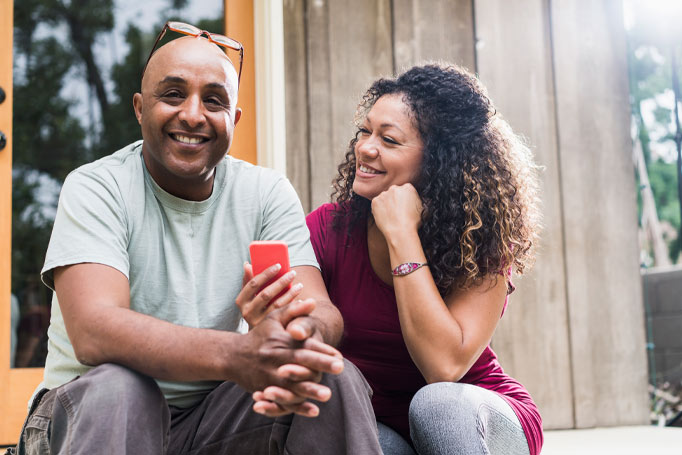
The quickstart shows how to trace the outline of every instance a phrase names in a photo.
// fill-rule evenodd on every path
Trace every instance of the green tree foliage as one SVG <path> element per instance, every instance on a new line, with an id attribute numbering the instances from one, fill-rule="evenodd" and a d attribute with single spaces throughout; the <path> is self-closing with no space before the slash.
<path id="1" fill-rule="evenodd" d="M 30 57 L 27 56 L 23 78 L 15 81 L 14 88 L 14 151 L 13 155 L 15 166 L 35 169 L 63 180 L 69 171 L 82 162 L 86 149 L 84 142 L 85 132 L 79 121 L 71 116 L 69 112 L 73 102 L 60 97 L 65 77 L 73 64 L 73 56 L 59 43 L 53 37 L 33 43 Z"/>
<path id="2" fill-rule="evenodd" d="M 125 33 L 127 52 L 109 71 L 103 71 L 101 57 L 96 54 L 96 43 L 114 30 L 116 5 L 114 0 L 14 0 L 14 112 L 12 217 L 12 289 L 21 299 L 23 290 L 35 286 L 50 236 L 56 200 L 45 202 L 45 181 L 53 182 L 57 188 L 69 172 L 80 165 L 111 153 L 140 138 L 140 129 L 133 112 L 132 103 L 133 94 L 139 91 L 141 72 L 155 38 L 167 19 L 183 20 L 181 11 L 191 5 L 189 0 L 167 0 L 167 6 L 159 12 L 158 21 L 145 31 L 129 23 Z M 92 95 L 92 101 L 67 99 L 64 95 L 64 86 L 75 78 L 81 80 Z M 74 106 L 79 102 L 95 109 L 102 124 L 92 129 L 89 119 L 74 117 Z M 196 26 L 222 33 L 222 8 L 211 13 L 214 18 L 200 21 Z M 41 296 L 46 302 L 50 295 L 41 285 Z"/>
<path id="3" fill-rule="evenodd" d="M 100 141 L 96 146 L 95 155 L 98 157 L 107 155 L 132 142 L 141 138 L 139 125 L 134 115 L 132 101 L 134 93 L 140 92 L 140 81 L 143 67 L 147 57 L 149 49 L 152 45 L 154 37 L 143 32 L 134 25 L 129 25 L 125 35 L 126 41 L 129 46 L 129 51 L 122 61 L 114 65 L 111 72 L 111 78 L 114 84 L 115 102 L 111 105 L 108 113 L 103 117 L 104 123 Z"/>
<path id="4" fill-rule="evenodd" d="M 672 71 L 671 60 L 672 52 L 676 53 L 678 62 L 682 62 L 682 28 L 672 27 L 662 32 L 661 18 L 651 14 L 651 1 L 629 1 L 635 20 L 633 27 L 628 30 L 628 57 L 631 103 L 633 122 L 637 128 L 637 135 L 642 147 L 659 219 L 670 224 L 676 232 L 680 233 L 680 204 L 677 187 L 676 160 L 669 161 L 669 157 L 652 156 L 652 147 L 657 144 L 666 144 L 670 151 L 676 150 L 673 140 L 675 131 L 673 110 L 669 108 L 672 86 Z M 668 242 L 669 254 L 673 263 L 679 258 L 681 243 L 678 235 L 670 238 Z M 647 123 L 643 111 L 645 103 L 653 106 L 651 118 Z M 641 198 L 638 198 L 640 214 L 641 216 Z M 667 98 L 668 104 L 661 104 Z M 655 130 L 657 138 L 652 139 Z"/>

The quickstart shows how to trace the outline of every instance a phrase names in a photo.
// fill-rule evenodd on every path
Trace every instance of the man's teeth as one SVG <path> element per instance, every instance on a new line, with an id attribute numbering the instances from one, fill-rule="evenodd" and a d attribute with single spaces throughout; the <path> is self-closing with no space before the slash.
<path id="1" fill-rule="evenodd" d="M 379 172 L 373 169 L 367 167 L 361 164 L 359 167 L 360 171 L 364 172 L 365 173 L 375 174 L 379 174 Z"/>
<path id="2" fill-rule="evenodd" d="M 194 138 L 175 134 L 174 137 L 177 141 L 188 144 L 196 144 L 202 142 L 202 138 Z"/>

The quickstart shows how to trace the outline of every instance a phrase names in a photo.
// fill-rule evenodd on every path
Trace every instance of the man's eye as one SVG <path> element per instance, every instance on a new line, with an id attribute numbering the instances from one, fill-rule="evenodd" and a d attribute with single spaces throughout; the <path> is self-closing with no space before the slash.
<path id="1" fill-rule="evenodd" d="M 223 107 L 227 105 L 223 100 L 219 98 L 212 97 L 205 100 L 206 103 L 209 104 Z"/>
<path id="2" fill-rule="evenodd" d="M 179 99 L 183 98 L 183 94 L 180 92 L 176 90 L 173 90 L 165 92 L 161 95 L 162 100 L 163 99 L 169 100 L 173 101 L 177 101 Z"/>

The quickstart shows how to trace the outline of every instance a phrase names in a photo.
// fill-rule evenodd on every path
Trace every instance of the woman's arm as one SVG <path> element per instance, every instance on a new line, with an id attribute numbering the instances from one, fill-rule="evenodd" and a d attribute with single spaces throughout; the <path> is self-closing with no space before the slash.
<path id="1" fill-rule="evenodd" d="M 396 296 L 402 333 L 411 356 L 428 383 L 460 380 L 477 359 L 490 341 L 500 318 L 507 292 L 506 280 L 501 276 L 494 276 L 484 279 L 480 285 L 464 290 L 456 290 L 444 299 L 440 295 L 428 267 L 423 267 L 407 275 L 393 277 L 393 284 Z M 411 184 L 392 187 L 372 200 L 372 212 L 376 226 L 382 233 L 388 246 L 391 268 L 406 262 L 427 262 L 418 234 L 421 211 L 421 202 L 416 191 Z"/>

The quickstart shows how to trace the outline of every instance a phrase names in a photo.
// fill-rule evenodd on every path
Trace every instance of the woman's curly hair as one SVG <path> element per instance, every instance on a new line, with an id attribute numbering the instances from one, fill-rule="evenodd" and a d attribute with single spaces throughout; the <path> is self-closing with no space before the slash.
<path id="1" fill-rule="evenodd" d="M 423 162 L 415 186 L 422 200 L 423 210 L 419 235 L 432 275 L 441 295 L 448 295 L 455 286 L 465 289 L 482 282 L 486 276 L 496 276 L 511 266 L 520 274 L 531 264 L 539 226 L 539 215 L 537 167 L 528 148 L 496 111 L 484 88 L 476 78 L 465 70 L 454 65 L 429 64 L 412 68 L 394 79 L 379 78 L 367 91 L 358 107 L 355 120 L 358 125 L 380 97 L 390 94 L 401 94 L 423 142 Z M 334 224 L 337 230 L 341 225 L 340 218 L 350 215 L 348 233 L 371 215 L 371 202 L 352 191 L 356 168 L 355 148 L 357 133 L 338 168 L 338 176 L 334 179 L 332 199 L 339 204 Z"/>

